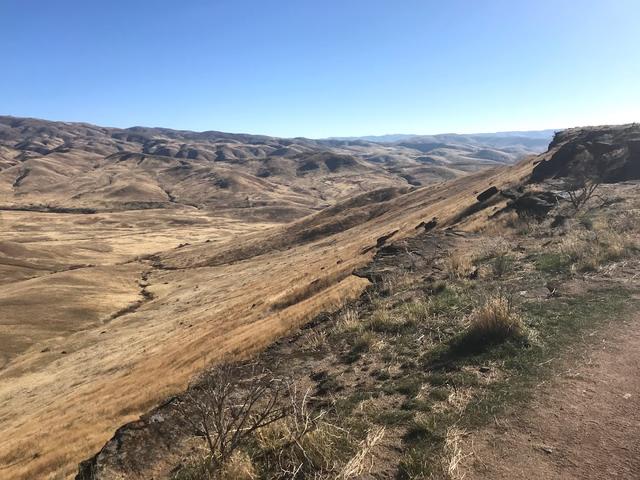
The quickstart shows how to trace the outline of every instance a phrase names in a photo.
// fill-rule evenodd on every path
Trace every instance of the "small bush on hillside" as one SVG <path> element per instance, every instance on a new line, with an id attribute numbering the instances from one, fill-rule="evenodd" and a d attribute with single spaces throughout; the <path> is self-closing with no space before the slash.
<path id="1" fill-rule="evenodd" d="M 588 203 L 602 183 L 602 175 L 592 158 L 586 158 L 592 155 L 588 152 L 583 152 L 584 158 L 572 165 L 572 169 L 571 174 L 564 179 L 562 187 L 566 193 L 575 212 L 577 212 Z"/>
<path id="2" fill-rule="evenodd" d="M 224 470 L 254 432 L 288 416 L 291 407 L 282 399 L 286 394 L 288 386 L 283 379 L 275 378 L 270 371 L 255 364 L 249 365 L 227 364 L 218 367 L 207 375 L 200 384 L 189 390 L 184 399 L 176 406 L 186 428 L 195 436 L 204 437 L 209 451 L 209 472 L 219 472 Z"/>
<path id="3" fill-rule="evenodd" d="M 326 411 L 315 413 L 308 408 L 309 390 L 301 398 L 294 389 L 292 396 L 292 410 L 291 415 L 256 432 L 252 449 L 258 475 L 253 478 L 287 478 L 346 479 L 362 473 L 362 467 L 366 465 L 372 448 L 381 440 L 384 434 L 384 429 L 379 427 L 364 432 L 360 441 L 346 429 L 331 422 Z"/>
<path id="4" fill-rule="evenodd" d="M 500 293 L 487 299 L 483 305 L 478 308 L 471 314 L 468 328 L 465 336 L 467 340 L 471 340 L 475 342 L 489 344 L 501 342 L 508 338 L 513 338 L 522 337 L 525 331 L 523 323 L 521 318 L 516 311 L 511 301 L 505 296 Z"/>
<path id="5" fill-rule="evenodd" d="M 445 260 L 445 268 L 450 279 L 462 279 L 469 278 L 475 268 L 471 259 L 469 256 L 457 253 L 451 253 Z"/>

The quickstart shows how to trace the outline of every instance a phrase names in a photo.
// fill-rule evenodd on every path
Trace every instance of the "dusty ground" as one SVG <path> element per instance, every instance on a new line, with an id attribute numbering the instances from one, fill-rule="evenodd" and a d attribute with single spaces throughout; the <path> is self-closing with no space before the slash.
<path id="1" fill-rule="evenodd" d="M 640 352 L 640 316 L 636 314 L 624 322 L 592 334 L 583 342 L 584 354 L 578 361 L 568 362 L 560 375 L 548 384 L 542 385 L 540 391 L 529 406 L 512 410 L 508 415 L 497 417 L 492 427 L 469 435 L 463 450 L 469 455 L 463 463 L 459 478 L 509 480 L 538 478 L 548 480 L 593 480 L 606 478 L 635 479 L 640 478 Z"/>

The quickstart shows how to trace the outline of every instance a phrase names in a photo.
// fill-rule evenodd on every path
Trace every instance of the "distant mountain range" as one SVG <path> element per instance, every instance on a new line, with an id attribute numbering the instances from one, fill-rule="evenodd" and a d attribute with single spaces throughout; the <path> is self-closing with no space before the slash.
<path id="1" fill-rule="evenodd" d="M 406 142 L 430 142 L 437 141 L 450 143 L 481 144 L 496 146 L 502 146 L 519 144 L 539 147 L 545 149 L 552 139 L 555 133 L 558 129 L 547 129 L 545 130 L 521 131 L 497 132 L 493 133 L 459 134 L 452 133 L 429 135 L 405 134 L 392 134 L 373 136 L 339 137 L 332 137 L 328 140 L 342 140 L 347 141 L 360 140 L 370 142 L 390 144 Z"/>
<path id="2" fill-rule="evenodd" d="M 415 187 L 460 176 L 472 171 L 497 165 L 510 164 L 527 155 L 543 152 L 552 138 L 553 131 L 462 135 L 449 134 L 425 136 L 410 135 L 314 140 L 302 138 L 287 139 L 256 135 L 223 133 L 214 131 L 196 132 L 157 128 L 135 127 L 124 129 L 101 127 L 83 123 L 52 122 L 43 120 L 0 116 L 0 208 L 104 209 L 173 208 L 184 206 L 203 209 L 238 209 L 265 218 L 291 220 L 355 195 L 385 187 Z"/>

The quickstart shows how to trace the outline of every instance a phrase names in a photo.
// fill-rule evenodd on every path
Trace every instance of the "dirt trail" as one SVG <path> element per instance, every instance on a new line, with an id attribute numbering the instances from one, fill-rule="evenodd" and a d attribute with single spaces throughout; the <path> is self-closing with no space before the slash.
<path id="1" fill-rule="evenodd" d="M 495 420 L 495 424 L 489 428 L 472 434 L 466 439 L 465 451 L 470 453 L 463 463 L 460 473 L 466 479 L 516 480 L 521 479 L 563 479 L 640 479 L 640 314 L 634 314 L 626 322 L 612 323 L 613 328 L 606 328 L 589 336 L 581 345 L 584 349 L 568 370 L 568 365 L 549 385 L 544 385 L 528 407 L 516 409 Z"/>

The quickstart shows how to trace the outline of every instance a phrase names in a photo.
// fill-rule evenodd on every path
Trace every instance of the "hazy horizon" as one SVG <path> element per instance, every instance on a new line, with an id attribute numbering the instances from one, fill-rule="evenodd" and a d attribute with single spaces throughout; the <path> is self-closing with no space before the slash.
<path id="1" fill-rule="evenodd" d="M 371 135 L 366 134 L 362 135 L 353 135 L 347 136 L 337 135 L 325 137 L 308 137 L 302 136 L 280 137 L 278 138 L 306 138 L 310 140 L 329 140 L 352 139 L 374 138 L 397 137 L 397 136 L 408 137 L 458 135 L 462 136 L 467 135 L 475 136 L 490 135 L 522 134 L 560 131 L 570 127 L 562 127 L 558 128 L 545 128 L 534 130 L 511 130 L 487 132 L 478 132 L 474 131 L 468 132 L 433 132 L 411 133 L 398 132 L 392 133 L 386 133 Z M 180 131 L 191 131 L 197 133 L 202 133 L 212 131 L 218 131 L 222 133 L 241 134 L 263 136 L 271 136 L 258 132 L 230 131 L 207 129 L 193 130 L 182 128 L 167 127 L 160 125 L 136 125 L 120 126 L 97 124 L 92 122 L 71 120 L 43 118 L 30 116 L 24 117 L 6 113 L 0 112 L 0 117 L 10 117 L 20 119 L 29 119 L 49 122 L 71 124 L 83 124 L 94 125 L 100 127 L 122 129 L 145 128 L 153 128 Z"/>

